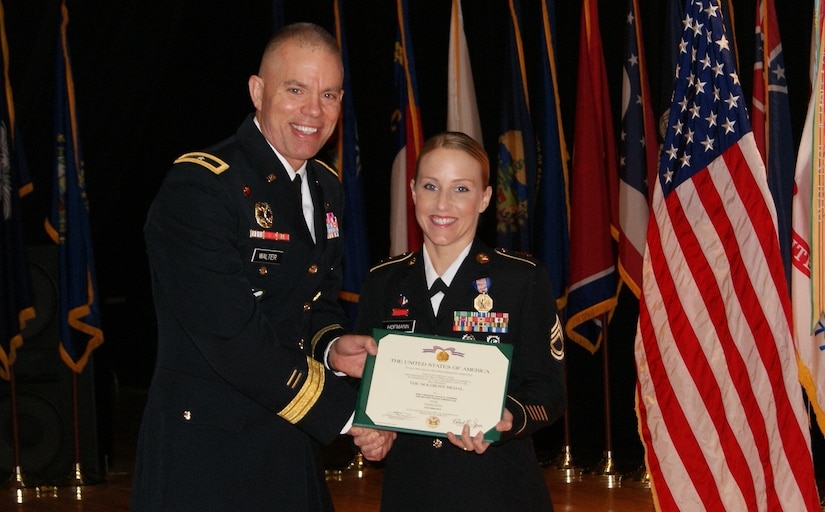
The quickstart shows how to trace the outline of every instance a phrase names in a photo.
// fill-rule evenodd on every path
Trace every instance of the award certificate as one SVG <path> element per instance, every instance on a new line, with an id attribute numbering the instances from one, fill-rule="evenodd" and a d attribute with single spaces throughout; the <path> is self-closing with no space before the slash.
<path id="1" fill-rule="evenodd" d="M 483 431 L 485 440 L 492 442 L 499 439 L 500 433 L 493 428 L 501 418 L 505 402 L 513 346 L 506 344 L 493 344 L 442 337 L 382 330 L 375 330 L 373 334 L 379 345 L 378 356 L 367 356 L 354 419 L 354 425 L 442 437 L 449 431 L 459 435 L 464 425 L 469 423 L 471 434 Z"/>

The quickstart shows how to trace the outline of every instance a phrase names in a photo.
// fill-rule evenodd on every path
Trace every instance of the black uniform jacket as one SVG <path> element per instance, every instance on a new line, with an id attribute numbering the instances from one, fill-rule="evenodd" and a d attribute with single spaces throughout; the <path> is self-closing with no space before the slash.
<path id="1" fill-rule="evenodd" d="M 338 236 L 344 196 L 335 172 L 317 161 L 308 162 L 307 174 L 315 211 L 316 244 L 312 240 L 288 174 L 249 116 L 233 137 L 203 152 L 182 155 L 170 170 L 150 209 L 144 230 L 150 264 L 158 331 L 158 355 L 138 442 L 131 511 L 280 510 L 332 510 L 320 458 L 320 444 L 336 438 L 354 409 L 355 393 L 352 386 L 325 369 L 320 361 L 330 340 L 343 333 L 344 317 L 337 301 L 341 280 L 342 239 Z"/>
<path id="2" fill-rule="evenodd" d="M 421 252 L 411 253 L 382 262 L 371 270 L 362 288 L 356 330 L 366 334 L 373 328 L 403 329 L 413 328 L 414 332 L 514 345 L 506 406 L 514 415 L 514 428 L 480 455 L 463 451 L 443 439 L 411 434 L 399 434 L 387 457 L 382 495 L 382 511 L 438 511 L 442 510 L 505 511 L 553 510 L 530 436 L 534 432 L 549 425 L 563 414 L 566 404 L 563 380 L 563 342 L 552 289 L 546 270 L 534 260 L 501 250 L 493 250 L 476 240 L 468 256 L 460 267 L 441 303 L 437 318 L 432 311 Z M 494 312 L 508 314 L 506 333 L 482 332 L 482 328 L 466 327 L 454 331 L 454 312 L 474 312 L 474 300 L 479 294 L 473 284 L 486 277 Z"/>

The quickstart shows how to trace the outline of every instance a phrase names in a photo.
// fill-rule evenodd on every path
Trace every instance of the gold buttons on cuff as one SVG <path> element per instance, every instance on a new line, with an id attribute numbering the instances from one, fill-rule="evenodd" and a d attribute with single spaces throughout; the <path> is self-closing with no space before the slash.
<path id="1" fill-rule="evenodd" d="M 316 274 L 318 271 L 318 266 L 317 264 L 313 264 L 309 266 L 308 270 L 307 270 L 309 274 Z"/>
<path id="2" fill-rule="evenodd" d="M 268 273 L 268 269 L 264 266 L 262 266 L 258 268 L 259 275 L 265 275 Z"/>
<path id="3" fill-rule="evenodd" d="M 191 420 L 191 412 L 190 410 L 186 410 L 184 411 L 183 412 L 183 418 L 188 421 Z"/>
<path id="4" fill-rule="evenodd" d="M 303 304 L 303 312 L 309 312 L 311 308 L 311 304 L 308 302 Z"/>
<path id="5" fill-rule="evenodd" d="M 439 449 L 443 446 L 443 442 L 441 439 L 437 438 L 434 438 L 432 442 L 432 446 L 437 449 Z"/>

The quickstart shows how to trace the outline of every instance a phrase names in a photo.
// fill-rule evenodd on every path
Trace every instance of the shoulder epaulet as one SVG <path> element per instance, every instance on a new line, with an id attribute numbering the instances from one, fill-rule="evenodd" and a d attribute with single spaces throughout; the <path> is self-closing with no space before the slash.
<path id="1" fill-rule="evenodd" d="M 415 263 L 416 259 L 414 256 L 414 252 L 405 252 L 405 253 L 387 258 L 380 261 L 380 262 L 370 269 L 370 272 L 374 271 L 385 266 L 399 263 L 407 261 L 410 266 Z"/>
<path id="2" fill-rule="evenodd" d="M 502 248 L 496 248 L 495 252 L 500 255 L 509 258 L 527 263 L 533 266 L 536 266 L 536 260 L 528 253 L 513 251 L 508 249 Z"/>
<path id="3" fill-rule="evenodd" d="M 337 178 L 339 177 L 339 174 L 337 170 L 333 167 L 322 161 L 317 159 L 313 159 L 313 161 L 319 164 L 325 168 Z"/>
<path id="4" fill-rule="evenodd" d="M 180 156 L 175 160 L 174 164 L 183 163 L 192 163 L 200 165 L 208 169 L 216 175 L 220 174 L 229 168 L 229 164 L 211 154 L 200 152 L 191 152 Z"/>

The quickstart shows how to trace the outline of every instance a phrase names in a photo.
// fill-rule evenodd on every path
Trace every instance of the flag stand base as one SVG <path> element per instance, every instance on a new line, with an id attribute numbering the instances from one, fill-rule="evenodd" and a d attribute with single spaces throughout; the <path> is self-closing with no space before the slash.
<path id="1" fill-rule="evenodd" d="M 340 481 L 345 477 L 364 478 L 368 471 L 366 461 L 363 455 L 359 450 L 353 459 L 345 469 L 327 470 L 326 469 L 325 474 L 327 480 L 335 480 Z"/>
<path id="2" fill-rule="evenodd" d="M 590 475 L 603 477 L 605 484 L 607 488 L 616 488 L 621 486 L 621 475 L 616 470 L 611 451 L 605 451 L 603 459 L 587 473 Z"/>
<path id="3" fill-rule="evenodd" d="M 622 487 L 643 488 L 650 488 L 650 475 L 645 465 L 643 465 L 635 471 L 629 474 L 622 479 Z"/>
<path id="4" fill-rule="evenodd" d="M 580 480 L 583 472 L 581 468 L 575 466 L 572 455 L 570 445 L 565 445 L 562 449 L 562 451 L 550 465 L 553 469 L 559 471 L 566 483 L 570 483 L 576 480 Z"/>
<path id="5" fill-rule="evenodd" d="M 99 480 L 93 480 L 86 476 L 83 471 L 80 463 L 76 462 L 69 477 L 57 484 L 56 487 L 60 488 L 61 490 L 66 489 L 73 493 L 77 500 L 81 500 L 83 495 L 92 489 L 88 486 L 93 486 L 102 482 Z"/>

